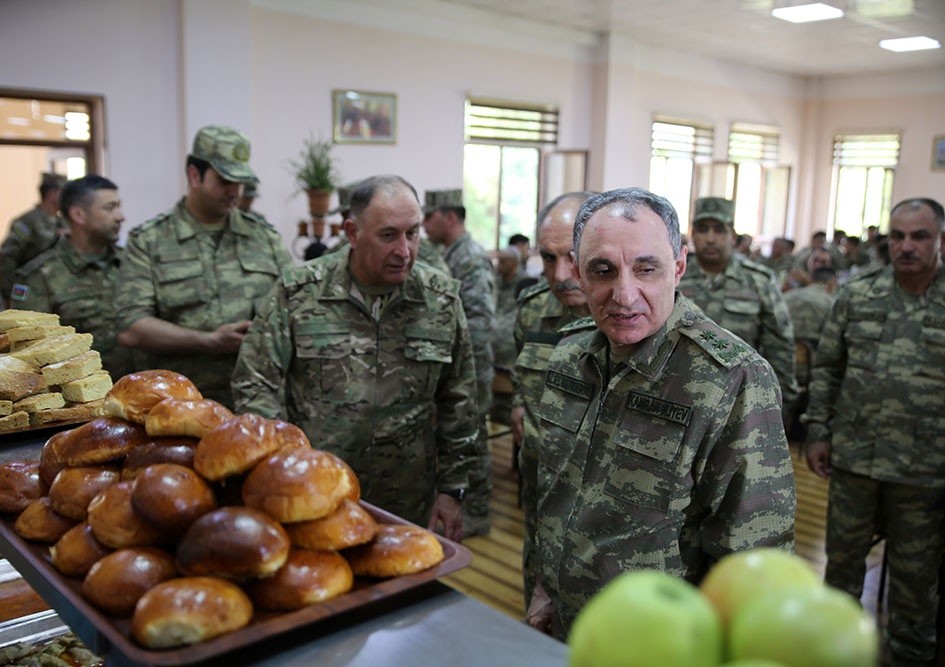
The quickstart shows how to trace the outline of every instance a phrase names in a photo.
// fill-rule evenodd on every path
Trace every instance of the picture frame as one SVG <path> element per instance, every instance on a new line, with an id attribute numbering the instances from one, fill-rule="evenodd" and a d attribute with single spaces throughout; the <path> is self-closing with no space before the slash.
<path id="1" fill-rule="evenodd" d="M 937 135 L 933 136 L 931 163 L 931 169 L 934 171 L 945 171 L 945 134 L 941 135 Z"/>
<path id="2" fill-rule="evenodd" d="M 396 144 L 397 120 L 397 94 L 349 90 L 332 90 L 333 141 L 337 144 Z"/>

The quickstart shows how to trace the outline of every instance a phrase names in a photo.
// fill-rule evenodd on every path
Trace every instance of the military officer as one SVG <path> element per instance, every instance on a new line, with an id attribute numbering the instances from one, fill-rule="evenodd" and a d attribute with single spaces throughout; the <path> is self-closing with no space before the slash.
<path id="1" fill-rule="evenodd" d="M 593 196 L 580 207 L 575 225 L 574 245 L 577 274 L 594 322 L 573 322 L 549 359 L 540 411 L 538 482 L 538 580 L 528 614 L 529 623 L 565 639 L 577 612 L 604 584 L 625 570 L 653 568 L 699 583 L 711 565 L 727 553 L 762 545 L 792 550 L 795 506 L 793 469 L 781 422 L 778 381 L 769 364 L 743 341 L 717 325 L 675 290 L 687 266 L 675 210 L 666 199 L 633 187 Z"/>
<path id="2" fill-rule="evenodd" d="M 471 473 L 469 493 L 464 509 L 466 516 L 465 535 L 486 534 L 489 529 L 488 503 L 491 487 L 487 419 L 491 407 L 495 360 L 492 339 L 495 327 L 494 274 L 490 259 L 481 246 L 472 239 L 465 227 L 465 212 L 461 190 L 438 190 L 425 192 L 426 215 L 423 225 L 430 241 L 444 248 L 443 258 L 453 277 L 461 282 L 460 293 L 469 329 L 475 360 L 479 413 L 479 467 Z"/>
<path id="3" fill-rule="evenodd" d="M 117 187 L 111 180 L 91 174 L 66 183 L 60 197 L 61 215 L 68 225 L 69 233 L 59 239 L 55 245 L 28 262 L 18 270 L 11 294 L 11 307 L 58 314 L 62 324 L 73 326 L 77 331 L 93 334 L 93 348 L 101 354 L 103 366 L 115 380 L 132 371 L 131 350 L 117 344 L 114 295 L 124 251 L 116 245 L 124 218 Z"/>
<path id="4" fill-rule="evenodd" d="M 889 585 L 885 634 L 893 665 L 932 665 L 935 659 L 939 568 L 945 543 L 945 421 L 942 398 L 945 394 L 945 272 L 939 255 L 945 245 L 945 216 L 941 203 L 925 198 L 902 201 L 891 210 L 889 241 L 891 265 L 869 270 L 852 278 L 840 291 L 823 327 L 813 367 L 807 421 L 806 459 L 812 471 L 829 480 L 825 581 L 859 598 L 862 592 L 866 557 L 878 532 L 885 535 Z"/>
<path id="5" fill-rule="evenodd" d="M 740 337 L 760 353 L 770 363 L 778 378 L 786 417 L 797 398 L 797 387 L 794 364 L 795 356 L 793 329 L 789 313 L 773 273 L 766 267 L 735 255 L 733 230 L 734 206 L 732 201 L 715 197 L 705 197 L 696 201 L 691 233 L 696 256 L 694 261 L 690 261 L 679 285 L 679 291 L 695 303 L 715 322 Z"/>
<path id="6" fill-rule="evenodd" d="M 315 446 L 335 452 L 347 461 L 358 474 L 364 499 L 421 525 L 442 524 L 447 538 L 462 538 L 462 500 L 468 487 L 469 470 L 476 459 L 477 413 L 474 362 L 457 280 L 415 262 L 422 214 L 414 187 L 398 176 L 374 176 L 359 183 L 351 192 L 351 213 L 344 223 L 348 246 L 285 272 L 261 307 L 241 349 L 232 381 L 237 410 L 284 418 L 301 426 Z"/>
<path id="7" fill-rule="evenodd" d="M 260 300 L 268 293 L 283 268 L 293 264 L 280 235 L 268 223 L 235 207 L 241 185 L 257 181 L 248 163 L 251 144 L 240 131 L 225 126 L 209 125 L 198 130 L 186 167 L 188 191 L 175 207 L 130 232 L 116 299 L 120 343 L 145 352 L 147 368 L 166 368 L 189 376 L 205 396 L 232 407 L 230 380 L 239 347 Z"/>

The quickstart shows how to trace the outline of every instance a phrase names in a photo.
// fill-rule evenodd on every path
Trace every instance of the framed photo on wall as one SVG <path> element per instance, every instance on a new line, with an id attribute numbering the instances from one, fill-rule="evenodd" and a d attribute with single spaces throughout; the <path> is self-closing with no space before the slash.
<path id="1" fill-rule="evenodd" d="M 332 95 L 333 117 L 333 138 L 336 143 L 354 143 L 369 144 L 382 143 L 391 144 L 396 143 L 397 102 L 395 94 L 346 90 L 333 90 Z"/>
<path id="2" fill-rule="evenodd" d="M 931 165 L 931 169 L 934 171 L 945 171 L 945 135 L 936 135 L 933 139 Z"/>

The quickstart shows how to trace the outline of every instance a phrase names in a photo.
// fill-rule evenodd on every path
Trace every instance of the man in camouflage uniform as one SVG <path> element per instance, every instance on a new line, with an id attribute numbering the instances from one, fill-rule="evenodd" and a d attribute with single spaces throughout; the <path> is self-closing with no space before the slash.
<path id="1" fill-rule="evenodd" d="M 61 215 L 68 225 L 69 234 L 60 238 L 54 247 L 43 252 L 18 270 L 11 294 L 11 304 L 15 308 L 59 314 L 62 325 L 74 326 L 77 331 L 93 334 L 93 348 L 101 354 L 103 366 L 115 381 L 132 370 L 131 350 L 117 344 L 116 319 L 114 298 L 123 251 L 116 245 L 121 224 L 124 220 L 117 188 L 113 182 L 98 175 L 88 175 L 67 183 L 61 194 Z"/>
<path id="2" fill-rule="evenodd" d="M 36 207 L 14 219 L 10 224 L 8 235 L 0 246 L 0 309 L 8 304 L 16 269 L 52 246 L 64 231 L 62 223 L 58 217 L 60 194 L 65 182 L 65 178 L 55 173 L 43 173 L 39 187 L 40 201 Z"/>
<path id="3" fill-rule="evenodd" d="M 415 262 L 421 216 L 417 194 L 411 185 L 397 176 L 376 176 L 360 182 L 351 193 L 351 215 L 344 222 L 348 247 L 286 271 L 267 297 L 243 344 L 232 381 L 237 410 L 286 419 L 301 426 L 315 446 L 337 453 L 350 464 L 359 477 L 363 498 L 420 525 L 442 524 L 447 538 L 462 538 L 462 500 L 468 485 L 468 473 L 475 460 L 477 413 L 473 356 L 456 280 Z"/>
<path id="4" fill-rule="evenodd" d="M 224 126 L 206 126 L 198 131 L 186 167 L 188 191 L 175 207 L 130 232 L 116 299 L 120 343 L 145 352 L 144 368 L 163 368 L 186 374 L 206 396 L 231 407 L 230 380 L 239 347 L 261 300 L 268 293 L 283 268 L 293 263 L 278 232 L 262 219 L 235 207 L 242 185 L 257 180 L 249 164 L 250 143 L 242 133 Z"/>
<path id="5" fill-rule="evenodd" d="M 465 227 L 465 213 L 461 190 L 443 190 L 425 192 L 426 215 L 423 225 L 431 242 L 445 247 L 443 257 L 453 277 L 461 282 L 460 294 L 469 329 L 475 361 L 479 415 L 478 461 L 482 464 L 470 473 L 469 494 L 463 509 L 466 516 L 464 531 L 466 535 L 486 534 L 489 529 L 488 503 L 491 487 L 487 418 L 491 408 L 494 371 L 493 331 L 495 327 L 494 274 L 490 259 L 481 246 L 472 239 Z"/>
<path id="6" fill-rule="evenodd" d="M 930 199 L 910 199 L 896 205 L 891 211 L 890 240 L 891 267 L 878 267 L 855 277 L 841 289 L 823 328 L 812 372 L 806 452 L 807 463 L 816 474 L 829 480 L 825 581 L 859 598 L 862 592 L 866 557 L 877 533 L 885 535 L 889 587 L 885 633 L 894 666 L 932 665 L 935 657 L 939 567 L 942 561 L 945 512 L 945 275 L 939 255 L 945 242 L 945 217 L 941 204 Z"/>
<path id="7" fill-rule="evenodd" d="M 574 233 L 577 272 L 594 323 L 580 320 L 562 330 L 567 333 L 550 357 L 540 409 L 538 484 L 538 565 L 540 575 L 528 614 L 529 623 L 564 639 L 581 607 L 611 579 L 626 570 L 653 568 L 698 583 L 716 561 L 730 552 L 762 546 L 792 549 L 796 502 L 792 464 L 781 424 L 779 383 L 769 364 L 743 341 L 710 320 L 689 300 L 675 291 L 687 264 L 675 210 L 667 200 L 635 187 L 596 195 L 580 206 Z"/>
<path id="8" fill-rule="evenodd" d="M 549 202 L 538 214 L 537 246 L 543 263 L 543 273 L 541 281 L 521 293 L 513 340 L 518 351 L 512 378 L 514 389 L 512 419 L 513 441 L 517 452 L 521 502 L 524 515 L 522 566 L 526 609 L 530 601 L 535 581 L 534 563 L 537 501 L 536 488 L 538 452 L 539 411 L 548 359 L 561 336 L 558 329 L 589 314 L 585 297 L 580 288 L 571 258 L 574 222 L 580 205 L 594 194 L 589 192 L 574 192 L 562 195 Z"/>
<path id="9" fill-rule="evenodd" d="M 797 385 L 795 375 L 795 353 L 793 328 L 787 307 L 771 270 L 755 262 L 735 256 L 733 252 L 734 203 L 714 196 L 696 200 L 691 234 L 696 256 L 688 265 L 679 285 L 679 291 L 697 305 L 716 323 L 740 337 L 760 353 L 770 364 L 778 377 L 784 403 L 784 417 L 788 417 L 797 397 Z"/>

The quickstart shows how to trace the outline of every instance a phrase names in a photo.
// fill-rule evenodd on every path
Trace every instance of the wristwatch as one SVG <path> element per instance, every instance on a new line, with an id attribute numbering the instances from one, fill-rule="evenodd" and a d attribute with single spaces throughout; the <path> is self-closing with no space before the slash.
<path id="1" fill-rule="evenodd" d="M 464 500 L 467 492 L 467 488 L 463 487 L 447 490 L 441 490 L 440 493 L 450 496 L 460 502 Z"/>

